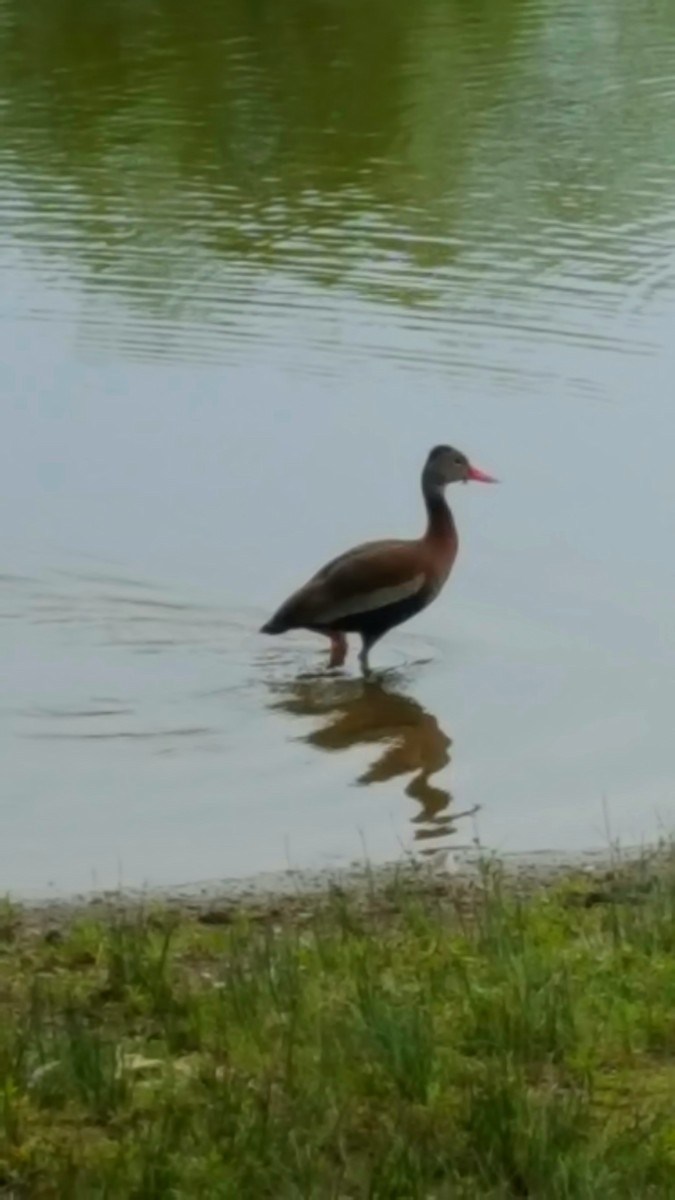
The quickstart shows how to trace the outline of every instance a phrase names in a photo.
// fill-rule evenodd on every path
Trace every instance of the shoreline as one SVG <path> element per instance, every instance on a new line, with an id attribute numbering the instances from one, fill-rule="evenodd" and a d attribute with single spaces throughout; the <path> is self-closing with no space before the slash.
<path id="1" fill-rule="evenodd" d="M 103 919 L 119 914 L 141 913 L 156 908 L 177 917 L 225 925 L 242 913 L 262 919 L 288 916 L 324 906 L 335 894 L 349 895 L 358 903 L 377 895 L 385 895 L 400 890 L 450 898 L 472 894 L 488 869 L 497 869 L 508 889 L 523 895 L 573 880 L 578 884 L 599 885 L 623 875 L 631 876 L 667 859 L 672 851 L 664 844 L 657 844 L 574 853 L 543 851 L 535 855 L 514 853 L 500 856 L 478 850 L 457 855 L 451 866 L 409 858 L 386 864 L 354 863 L 344 868 L 298 869 L 261 873 L 240 878 L 207 880 L 183 885 L 109 889 L 39 896 L 5 895 L 5 902 L 16 914 L 22 913 L 27 924 L 42 927 L 63 927 L 84 918 Z"/>

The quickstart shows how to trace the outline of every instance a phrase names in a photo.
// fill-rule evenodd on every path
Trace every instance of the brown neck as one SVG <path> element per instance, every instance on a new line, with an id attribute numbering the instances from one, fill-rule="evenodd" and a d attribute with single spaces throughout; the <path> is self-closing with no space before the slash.
<path id="1" fill-rule="evenodd" d="M 423 494 L 428 516 L 426 537 L 430 539 L 447 541 L 456 539 L 456 529 L 453 517 L 445 498 L 443 488 L 423 482 Z"/>

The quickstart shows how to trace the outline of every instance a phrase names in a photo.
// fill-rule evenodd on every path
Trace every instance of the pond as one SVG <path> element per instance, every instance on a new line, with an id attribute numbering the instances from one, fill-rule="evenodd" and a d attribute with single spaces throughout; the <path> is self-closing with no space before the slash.
<path id="1" fill-rule="evenodd" d="M 658 0 L 369 0 L 0 0 L 0 390 L 4 420 L 0 452 L 0 889 L 23 895 L 123 885 L 166 885 L 418 853 L 446 859 L 477 842 L 501 853 L 570 852 L 651 838 L 673 825 L 674 561 L 675 195 L 675 8 Z M 325 645 L 310 633 L 267 639 L 260 623 L 327 558 L 370 537 L 415 536 L 424 523 L 418 476 L 430 445 L 449 441 L 502 480 L 500 487 L 450 489 L 462 546 L 450 583 L 433 606 L 375 647 L 375 679 L 325 674 Z"/>

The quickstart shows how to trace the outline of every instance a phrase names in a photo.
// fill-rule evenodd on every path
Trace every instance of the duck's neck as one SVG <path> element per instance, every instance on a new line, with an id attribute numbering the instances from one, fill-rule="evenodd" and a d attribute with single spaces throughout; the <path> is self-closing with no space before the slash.
<path id="1" fill-rule="evenodd" d="M 423 495 L 428 517 L 426 536 L 429 539 L 447 541 L 456 541 L 457 535 L 453 516 L 445 498 L 444 489 L 438 485 L 423 479 L 422 484 Z"/>

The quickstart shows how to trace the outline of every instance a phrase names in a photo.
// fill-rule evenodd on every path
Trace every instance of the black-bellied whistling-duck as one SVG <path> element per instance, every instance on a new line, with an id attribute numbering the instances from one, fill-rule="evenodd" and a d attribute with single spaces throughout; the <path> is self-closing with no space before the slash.
<path id="1" fill-rule="evenodd" d="M 359 657 L 364 674 L 369 674 L 368 654 L 371 648 L 388 630 L 414 616 L 434 600 L 445 584 L 457 554 L 458 538 L 455 524 L 444 495 L 446 486 L 454 482 L 474 480 L 489 483 L 497 482 L 491 476 L 472 466 L 465 455 L 449 446 L 442 445 L 430 450 L 422 474 L 422 490 L 428 516 L 427 527 L 423 536 L 415 540 L 383 540 L 362 544 L 327 563 L 301 588 L 290 596 L 260 631 L 275 635 L 300 627 L 321 633 L 331 639 L 330 668 L 344 664 L 348 649 L 346 632 L 358 632 L 363 642 Z"/>

